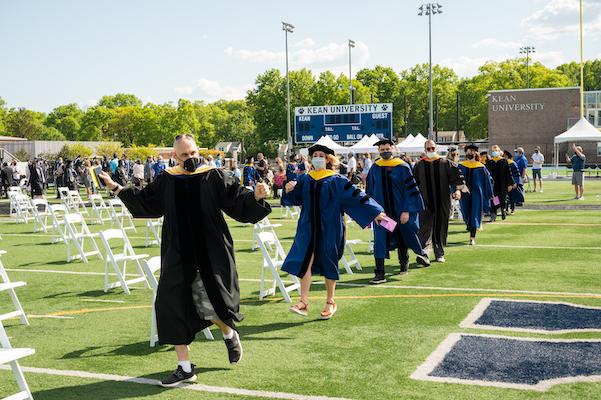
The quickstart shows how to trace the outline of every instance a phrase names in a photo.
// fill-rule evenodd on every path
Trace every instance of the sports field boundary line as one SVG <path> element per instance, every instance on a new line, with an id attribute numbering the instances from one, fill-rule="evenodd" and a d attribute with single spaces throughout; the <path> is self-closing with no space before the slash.
<path id="1" fill-rule="evenodd" d="M 282 392 L 276 392 L 238 388 L 213 386 L 197 383 L 195 384 L 187 384 L 171 389 L 160 389 L 165 390 L 172 390 L 176 389 L 183 390 L 188 390 L 200 392 L 227 394 L 262 398 L 295 400 L 349 400 L 344 398 L 298 394 Z M 133 377 L 111 374 L 97 373 L 75 370 L 64 370 L 21 366 L 22 370 L 27 373 L 80 378 L 118 382 L 132 383 L 155 386 L 160 388 L 158 380 L 147 378 Z M 1 365 L 0 369 L 8 371 L 12 368 L 8 365 Z"/>

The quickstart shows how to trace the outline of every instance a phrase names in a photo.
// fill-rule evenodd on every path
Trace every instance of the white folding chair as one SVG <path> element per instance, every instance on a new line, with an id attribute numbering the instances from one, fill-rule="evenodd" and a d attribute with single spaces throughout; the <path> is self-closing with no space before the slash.
<path id="1" fill-rule="evenodd" d="M 42 199 L 31 199 L 32 208 L 34 219 L 34 227 L 33 232 L 41 232 L 47 233 L 52 227 L 52 215 L 50 209 L 50 205 L 46 199 L 42 198 Z"/>
<path id="2" fill-rule="evenodd" d="M 15 223 L 28 223 L 29 221 L 34 219 L 32 207 L 29 196 L 19 192 L 10 192 L 9 195 L 11 203 L 11 211 L 14 215 Z"/>
<path id="3" fill-rule="evenodd" d="M 374 251 L 374 236 L 373 223 L 370 223 L 366 229 L 370 230 L 371 232 L 369 233 L 367 247 L 367 252 L 369 253 L 373 253 Z"/>
<path id="4" fill-rule="evenodd" d="M 67 235 L 66 239 L 67 251 L 67 262 L 69 262 L 80 258 L 84 263 L 88 263 L 88 257 L 95 255 L 97 255 L 99 259 L 103 258 L 94 238 L 99 235 L 91 233 L 82 215 L 78 213 L 69 213 L 64 215 L 64 219 Z M 93 250 L 86 252 L 85 249 L 85 243 L 87 238 L 90 243 Z M 72 247 L 74 247 L 78 254 L 72 254 Z"/>
<path id="5" fill-rule="evenodd" d="M 262 232 L 271 232 L 275 234 L 275 228 L 283 226 L 280 224 L 272 224 L 269 220 L 267 216 L 264 219 L 253 225 L 252 248 L 253 251 L 257 249 L 258 247 L 257 239 L 257 235 Z"/>
<path id="6" fill-rule="evenodd" d="M 65 223 L 64 216 L 69 213 L 68 208 L 63 204 L 53 204 L 49 206 L 49 210 L 51 215 L 52 223 L 52 237 L 51 242 L 53 243 L 62 242 L 67 243 L 67 235 L 68 237 L 67 229 Z"/>
<path id="7" fill-rule="evenodd" d="M 286 286 L 279 274 L 280 269 L 286 256 L 286 255 L 276 235 L 272 232 L 261 232 L 257 234 L 256 240 L 263 256 L 263 263 L 261 271 L 261 276 L 259 296 L 260 300 L 267 296 L 274 295 L 276 291 L 276 286 L 280 290 L 286 302 L 291 302 L 289 292 L 296 290 L 300 293 L 300 282 L 296 276 L 290 275 L 293 285 Z M 266 268 L 270 271 L 272 276 L 272 286 L 266 289 L 265 280 L 265 272 Z"/>
<path id="8" fill-rule="evenodd" d="M 14 289 L 20 287 L 25 286 L 26 282 L 19 281 L 11 282 L 6 271 L 4 265 L 0 259 L 0 292 L 6 291 L 10 296 L 15 309 L 15 311 L 10 312 L 0 315 L 0 321 L 12 318 L 19 317 L 22 324 L 25 325 L 30 325 L 20 302 Z M 6 251 L 0 249 L 0 256 L 6 254 Z"/>
<path id="9" fill-rule="evenodd" d="M 152 302 L 150 340 L 150 347 L 154 347 L 158 341 L 158 337 L 156 323 L 156 317 L 155 304 L 158 287 L 158 282 L 155 273 L 160 270 L 161 264 L 161 259 L 159 255 L 146 260 L 146 259 L 141 260 L 141 264 L 149 284 L 152 290 Z M 206 339 L 210 340 L 214 340 L 212 333 L 208 327 L 202 331 Z"/>
<path id="10" fill-rule="evenodd" d="M 10 343 L 8 336 L 1 321 L 0 322 L 0 365 L 9 364 L 18 385 L 20 392 L 4 398 L 4 400 L 34 400 L 30 390 L 18 361 L 20 359 L 34 354 L 36 350 L 29 348 L 13 348 Z"/>
<path id="11" fill-rule="evenodd" d="M 139 282 L 144 282 L 146 287 L 150 288 L 141 265 L 140 260 L 150 256 L 147 254 L 142 254 L 136 255 L 126 234 L 122 229 L 109 229 L 99 233 L 102 242 L 106 252 L 105 262 L 104 290 L 106 293 L 110 289 L 121 286 L 126 294 L 130 294 L 130 290 L 128 285 Z M 128 262 L 133 262 L 137 269 L 138 274 L 135 278 L 127 279 L 126 267 Z M 114 253 L 110 245 L 111 240 L 115 239 L 123 241 L 122 253 Z M 112 267 L 118 278 L 117 282 L 109 282 L 109 272 Z"/>
<path id="12" fill-rule="evenodd" d="M 449 218 L 450 220 L 455 219 L 461 220 L 463 219 L 461 210 L 460 205 L 460 201 L 458 200 L 452 199 L 451 202 L 451 209 Z"/>
<path id="13" fill-rule="evenodd" d="M 106 221 L 112 221 L 109 209 L 104 201 L 102 196 L 97 194 L 90 194 L 89 199 L 91 204 L 93 221 L 95 223 L 102 224 Z"/>
<path id="14" fill-rule="evenodd" d="M 345 269 L 348 274 L 353 274 L 352 267 L 354 267 L 359 271 L 363 270 L 360 263 L 355 254 L 351 246 L 361 243 L 361 239 L 354 239 L 352 240 L 346 240 L 344 252 L 341 260 L 343 265 Z"/>
<path id="15" fill-rule="evenodd" d="M 58 189 L 59 196 L 64 205 L 70 210 L 72 208 L 71 199 L 69 193 L 69 188 L 67 187 L 58 187 L 57 191 Z"/>
<path id="16" fill-rule="evenodd" d="M 7 194 L 10 200 L 10 205 L 9 216 L 12 216 L 14 212 L 16 212 L 15 208 L 14 199 L 14 195 L 18 193 L 22 193 L 19 187 L 17 186 L 10 186 L 7 191 Z"/>
<path id="17" fill-rule="evenodd" d="M 300 207 L 298 206 L 284 206 L 280 208 L 282 215 L 282 211 L 284 213 L 283 218 L 292 219 L 298 219 L 300 215 Z"/>
<path id="18" fill-rule="evenodd" d="M 147 219 L 146 226 L 146 235 L 145 246 L 147 247 L 153 245 L 161 245 L 161 233 L 163 222 L 163 217 L 156 219 Z"/>
<path id="19" fill-rule="evenodd" d="M 132 229 L 137 232 L 136 228 L 133 222 L 131 215 L 120 199 L 109 199 L 109 207 L 111 218 L 113 225 L 120 229 L 127 230 Z"/>
<path id="20" fill-rule="evenodd" d="M 75 190 L 69 190 L 68 193 L 69 201 L 71 205 L 71 208 L 72 212 L 75 212 L 88 215 L 87 207 L 86 207 L 84 202 L 79 193 L 79 191 Z"/>

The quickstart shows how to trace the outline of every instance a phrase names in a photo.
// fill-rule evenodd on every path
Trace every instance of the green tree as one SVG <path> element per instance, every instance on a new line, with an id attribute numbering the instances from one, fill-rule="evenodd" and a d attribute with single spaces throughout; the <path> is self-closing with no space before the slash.
<path id="1" fill-rule="evenodd" d="M 132 94 L 118 93 L 114 95 L 103 96 L 98 102 L 97 106 L 103 106 L 109 108 L 128 107 L 126 106 L 138 107 L 142 107 L 142 102 L 139 98 Z"/>
<path id="2" fill-rule="evenodd" d="M 0 133 L 2 133 L 6 132 L 6 120 L 8 112 L 7 108 L 6 107 L 6 103 L 0 96 Z"/>
<path id="3" fill-rule="evenodd" d="M 255 88 L 248 93 L 247 100 L 252 109 L 256 128 L 259 133 L 259 140 L 266 142 L 272 140 L 284 140 L 286 137 L 286 93 L 285 89 L 286 85 L 284 76 L 283 78 L 278 69 L 271 69 L 258 76 L 255 82 Z"/>
<path id="4" fill-rule="evenodd" d="M 587 91 L 601 90 L 601 60 L 597 59 L 595 60 L 587 60 L 584 64 L 584 90 Z M 555 69 L 565 75 L 569 80 L 571 86 L 580 86 L 580 64 L 575 62 L 570 62 L 559 66 Z"/>
<path id="5" fill-rule="evenodd" d="M 103 106 L 93 106 L 95 107 L 88 108 L 82 118 L 80 131 L 78 136 L 80 140 L 97 141 L 106 140 L 110 139 L 109 128 L 113 118 L 114 110 L 108 108 Z"/>
<path id="6" fill-rule="evenodd" d="M 61 132 L 64 137 L 68 140 L 77 140 L 81 125 L 81 121 L 84 114 L 77 104 L 72 103 L 65 105 L 59 106 L 53 109 L 48 115 L 45 122 L 46 126 L 54 128 Z"/>
<path id="7" fill-rule="evenodd" d="M 11 109 L 8 114 L 6 120 L 6 127 L 8 132 L 13 136 L 26 138 L 30 140 L 37 140 L 41 139 L 44 133 L 47 128 L 44 126 L 45 114 L 40 112 L 31 111 L 24 108 L 20 108 L 16 109 Z"/>
<path id="8" fill-rule="evenodd" d="M 94 154 L 97 156 L 105 156 L 110 159 L 116 153 L 119 157 L 123 154 L 123 150 L 120 144 L 118 143 L 106 142 L 98 144 L 94 150 Z"/>

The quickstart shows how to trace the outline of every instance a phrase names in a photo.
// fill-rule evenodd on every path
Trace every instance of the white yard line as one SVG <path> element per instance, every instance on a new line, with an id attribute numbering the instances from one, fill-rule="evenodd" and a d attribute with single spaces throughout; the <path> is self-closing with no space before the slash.
<path id="1" fill-rule="evenodd" d="M 27 314 L 27 317 L 30 318 L 40 318 L 59 319 L 74 319 L 74 317 L 67 316 L 63 316 L 45 315 Z"/>
<path id="2" fill-rule="evenodd" d="M 86 302 L 93 302 L 112 303 L 125 303 L 125 301 L 121 300 L 112 300 L 94 299 L 84 299 L 81 301 Z"/>
<path id="3" fill-rule="evenodd" d="M 282 392 L 274 392 L 248 389 L 227 387 L 212 386 L 201 384 L 187 384 L 176 387 L 179 389 L 190 390 L 200 392 L 228 394 L 252 397 L 278 399 L 301 400 L 347 400 L 342 398 L 298 394 Z M 23 371 L 27 373 L 32 373 L 59 376 L 101 380 L 108 381 L 134 383 L 146 385 L 159 386 L 159 381 L 154 379 L 124 376 L 120 375 L 96 373 L 74 370 L 63 370 L 22 366 Z M 1 365 L 0 369 L 7 370 L 12 368 L 7 365 Z"/>

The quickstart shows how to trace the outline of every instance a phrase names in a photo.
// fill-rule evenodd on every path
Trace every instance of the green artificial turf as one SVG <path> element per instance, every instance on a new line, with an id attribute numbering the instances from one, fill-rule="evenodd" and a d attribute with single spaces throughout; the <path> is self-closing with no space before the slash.
<path id="1" fill-rule="evenodd" d="M 242 299 L 241 310 L 247 317 L 239 326 L 246 356 L 238 366 L 230 366 L 220 334 L 214 328 L 215 342 L 206 341 L 201 334 L 191 346 L 192 361 L 200 367 L 199 382 L 207 385 L 269 391 L 360 399 L 599 399 L 601 382 L 558 385 L 546 392 L 538 392 L 411 380 L 410 376 L 450 332 L 497 333 L 509 336 L 546 337 L 532 334 L 461 329 L 458 325 L 484 296 L 571 302 L 601 307 L 599 268 L 601 264 L 601 210 L 551 211 L 521 210 L 506 220 L 487 225 L 478 234 L 476 247 L 466 246 L 468 235 L 462 222 L 451 221 L 446 263 L 418 269 L 412 257 L 410 274 L 400 277 L 396 258 L 387 261 L 388 283 L 377 287 L 340 285 L 337 290 L 338 312 L 330 322 L 317 320 L 325 299 L 324 285 L 316 284 L 312 288 L 309 318 L 303 318 L 287 312 L 288 304 L 276 299 L 258 300 L 261 254 L 251 250 L 251 226 L 228 220 L 235 243 Z M 51 243 L 47 234 L 32 234 L 32 224 L 16 224 L 6 217 L 0 219 L 1 248 L 8 252 L 2 259 L 12 281 L 25 280 L 28 286 L 16 290 L 28 315 L 68 315 L 74 319 L 30 318 L 31 326 L 21 326 L 18 320 L 3 321 L 14 347 L 35 347 L 36 354 L 21 361 L 25 366 L 159 379 L 175 368 L 175 354 L 169 346 L 150 348 L 148 344 L 151 292 L 138 284 L 128 297 L 119 288 L 104 294 L 102 275 L 70 275 L 25 270 L 104 272 L 104 262 L 93 257 L 88 265 L 78 262 L 66 263 L 66 245 Z M 95 399 L 244 399 L 248 396 L 164 389 L 139 384 L 25 373 L 36 400 Z M 341 270 L 341 283 L 366 284 L 373 275 L 373 259 L 364 243 L 354 246 L 364 270 L 349 276 Z M 286 250 L 290 247 L 297 222 L 280 218 L 280 209 L 274 209 L 270 221 L 282 224 L 276 231 Z M 136 252 L 159 255 L 158 246 L 144 248 L 144 220 L 139 220 L 137 233 L 128 231 Z M 471 288 L 585 293 L 582 297 L 574 295 L 480 292 Z M 10 371 L 0 371 L 0 398 L 17 390 Z M 556 186 L 528 196 L 528 200 L 540 195 L 550 199 L 562 196 L 563 182 Z M 367 240 L 370 233 L 350 224 L 347 238 Z M 11 311 L 9 295 L 0 292 L 0 312 Z M 565 338 L 601 338 L 601 334 L 585 333 L 551 336 Z M 93 232 L 108 228 L 91 224 Z M 467 288 L 461 292 L 444 288 Z M 95 300 L 114 300 L 123 302 L 99 302 Z M 424 288 L 403 288 L 397 286 L 418 286 Z"/>

